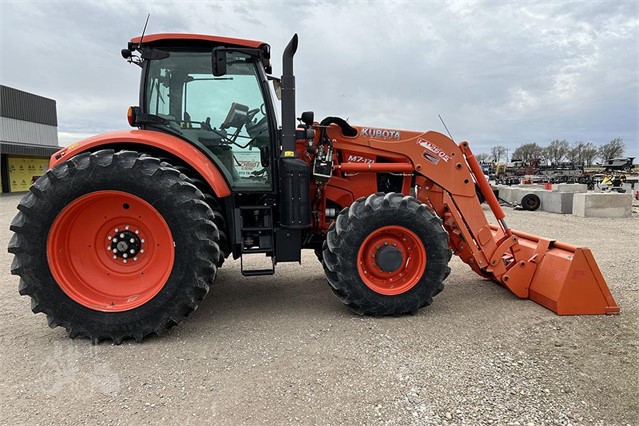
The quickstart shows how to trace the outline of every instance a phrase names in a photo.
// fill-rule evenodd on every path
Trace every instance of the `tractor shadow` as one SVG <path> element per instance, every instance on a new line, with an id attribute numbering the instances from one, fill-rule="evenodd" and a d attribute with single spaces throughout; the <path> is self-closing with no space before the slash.
<path id="1" fill-rule="evenodd" d="M 303 267 L 297 264 L 288 264 L 278 265 L 275 274 L 268 276 L 246 277 L 242 276 L 239 267 L 239 262 L 229 261 L 219 270 L 218 275 L 207 296 L 198 309 L 187 321 L 194 323 L 222 323 L 227 320 L 235 321 L 239 318 L 265 317 L 284 314 L 292 318 L 312 316 L 338 312 L 348 312 L 334 296 L 326 280 L 321 265 L 314 259 L 304 263 Z"/>
<path id="2" fill-rule="evenodd" d="M 249 329 L 279 329 L 284 323 L 289 327 L 307 328 L 312 325 L 333 324 L 346 324 L 362 318 L 367 318 L 384 323 L 399 320 L 393 317 L 375 318 L 362 317 L 352 312 L 335 297 L 326 281 L 322 267 L 315 259 L 307 260 L 302 266 L 295 264 L 278 265 L 275 275 L 248 278 L 241 275 L 238 263 L 231 261 L 222 267 L 206 299 L 201 303 L 197 311 L 177 327 L 169 331 L 163 338 L 170 338 L 176 331 L 184 338 L 190 335 L 214 337 L 218 334 Z M 545 309 L 529 301 L 521 301 L 504 288 L 490 281 L 477 276 L 459 261 L 452 260 L 453 271 L 447 280 L 445 290 L 434 298 L 433 304 L 407 317 L 433 325 L 473 321 L 480 323 L 491 317 L 512 318 L 515 312 L 531 310 L 543 315 Z"/>

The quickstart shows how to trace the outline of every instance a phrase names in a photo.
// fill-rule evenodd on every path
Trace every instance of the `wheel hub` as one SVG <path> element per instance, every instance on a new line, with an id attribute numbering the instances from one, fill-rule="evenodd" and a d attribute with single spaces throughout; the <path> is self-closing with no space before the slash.
<path id="1" fill-rule="evenodd" d="M 402 252 L 395 247 L 391 246 L 385 246 L 377 250 L 376 256 L 378 265 L 383 271 L 388 272 L 393 272 L 399 269 L 402 265 L 404 260 L 402 254 Z"/>
<path id="2" fill-rule="evenodd" d="M 426 252 L 420 239 L 414 232 L 402 226 L 392 225 L 379 228 L 368 235 L 361 244 L 357 255 L 360 277 L 366 286 L 378 293 L 386 295 L 397 295 L 408 291 L 418 283 L 426 267 Z"/>
<path id="3" fill-rule="evenodd" d="M 105 248 L 111 253 L 113 253 L 112 258 L 118 261 L 121 259 L 123 263 L 127 263 L 131 259 L 135 262 L 139 260 L 139 255 L 144 253 L 145 249 L 143 247 L 146 241 L 140 235 L 140 231 L 137 229 L 133 230 L 129 225 L 125 225 L 124 229 L 114 228 L 111 235 L 108 235 L 107 239 L 111 243 Z"/>

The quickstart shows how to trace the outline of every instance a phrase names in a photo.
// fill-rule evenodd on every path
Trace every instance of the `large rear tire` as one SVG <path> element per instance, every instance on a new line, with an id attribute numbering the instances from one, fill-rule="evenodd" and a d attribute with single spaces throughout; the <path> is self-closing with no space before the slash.
<path id="1" fill-rule="evenodd" d="M 51 327 L 63 326 L 71 337 L 85 336 L 96 342 L 109 339 L 118 344 L 129 337 L 139 341 L 151 334 L 158 334 L 181 321 L 196 309 L 207 293 L 216 275 L 220 253 L 217 243 L 219 237 L 211 209 L 203 200 L 203 194 L 180 172 L 155 158 L 129 151 L 105 150 L 93 153 L 83 153 L 51 169 L 34 184 L 18 206 L 20 211 L 11 224 L 14 234 L 8 250 L 15 255 L 11 273 L 20 276 L 20 294 L 31 296 L 33 313 L 44 312 Z"/>
<path id="2" fill-rule="evenodd" d="M 162 162 L 176 169 L 185 175 L 189 177 L 189 182 L 196 186 L 204 195 L 204 200 L 209 206 L 213 212 L 213 221 L 218 229 L 219 237 L 218 244 L 220 251 L 220 255 L 216 266 L 220 268 L 231 252 L 230 242 L 228 236 L 228 228 L 227 224 L 220 201 L 212 192 L 211 188 L 200 179 L 191 176 L 192 171 L 189 167 L 182 165 L 175 165 L 171 163 L 171 159 L 167 158 L 159 158 Z"/>
<path id="3" fill-rule="evenodd" d="M 329 229 L 323 250 L 324 268 L 328 282 L 336 296 L 355 313 L 379 316 L 413 313 L 432 302 L 432 297 L 443 290 L 443 282 L 450 272 L 448 264 L 452 254 L 448 244 L 449 238 L 439 217 L 427 206 L 422 204 L 413 197 L 395 193 L 378 193 L 357 200 L 349 208 L 342 211 Z"/>

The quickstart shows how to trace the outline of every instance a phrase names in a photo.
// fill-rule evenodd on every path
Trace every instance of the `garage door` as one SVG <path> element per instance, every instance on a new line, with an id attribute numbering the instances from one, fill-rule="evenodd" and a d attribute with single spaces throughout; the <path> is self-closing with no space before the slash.
<path id="1" fill-rule="evenodd" d="M 28 190 L 30 186 L 37 178 L 45 173 L 48 168 L 49 158 L 43 158 L 10 156 L 8 159 L 8 163 L 10 187 L 10 192 L 24 192 Z"/>

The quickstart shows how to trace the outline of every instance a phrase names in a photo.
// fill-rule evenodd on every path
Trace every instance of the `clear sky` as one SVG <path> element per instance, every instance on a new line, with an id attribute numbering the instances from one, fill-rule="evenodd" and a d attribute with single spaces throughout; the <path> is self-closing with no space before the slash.
<path id="1" fill-rule="evenodd" d="M 275 75 L 281 74 L 281 52 L 294 32 L 300 35 L 296 65 L 298 111 L 314 110 L 317 120 L 329 115 L 347 118 L 353 124 L 401 129 L 445 131 L 436 115 L 441 114 L 456 140 L 467 139 L 476 152 L 488 152 L 493 145 L 504 145 L 511 150 L 528 141 L 544 145 L 555 139 L 593 142 L 599 145 L 621 136 L 626 144 L 626 155 L 639 156 L 638 128 L 639 110 L 639 71 L 637 57 L 639 49 L 639 14 L 637 1 L 468 1 L 356 2 L 352 1 L 260 2 L 229 1 L 173 2 L 102 1 L 98 2 L 11 2 L 0 0 L 1 48 L 0 83 L 57 100 L 60 141 L 63 145 L 88 135 L 127 127 L 125 114 L 128 106 L 137 104 L 139 68 L 124 61 L 119 54 L 130 38 L 140 34 L 148 12 L 151 16 L 147 32 L 192 32 L 262 40 L 272 45 Z"/>

